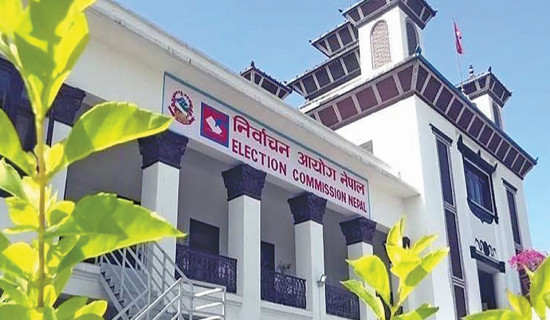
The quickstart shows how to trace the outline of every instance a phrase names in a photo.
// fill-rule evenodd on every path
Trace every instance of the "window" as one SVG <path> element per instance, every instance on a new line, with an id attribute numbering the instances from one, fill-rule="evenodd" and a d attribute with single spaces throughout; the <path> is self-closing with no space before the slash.
<path id="1" fill-rule="evenodd" d="M 465 175 L 467 196 L 467 202 L 472 213 L 484 223 L 490 224 L 494 222 L 498 224 L 498 217 L 494 203 L 492 176 L 497 167 L 492 165 L 483 159 L 480 152 L 475 152 L 464 144 L 461 136 L 457 143 L 458 148 L 463 156 L 463 163 Z"/>
<path id="2" fill-rule="evenodd" d="M 512 229 L 514 242 L 516 246 L 516 247 L 521 246 L 522 243 L 520 233 L 519 226 L 519 222 L 517 214 L 517 210 L 515 196 L 515 191 L 511 190 L 508 187 L 506 191 L 507 195 L 508 206 L 509 210 Z"/>
<path id="3" fill-rule="evenodd" d="M 493 103 L 492 107 L 494 120 L 495 125 L 500 129 L 502 129 L 502 121 L 499 107 L 497 104 Z"/>
<path id="4" fill-rule="evenodd" d="M 497 307 L 496 297 L 495 290 L 494 278 L 493 274 L 488 273 L 478 269 L 478 273 L 480 292 L 482 304 L 482 309 L 483 311 L 496 309 Z"/>
<path id="5" fill-rule="evenodd" d="M 391 62 L 390 46 L 388 24 L 384 21 L 378 21 L 374 26 L 371 33 L 371 45 L 372 57 L 373 69 L 376 69 L 386 64 Z"/>
<path id="6" fill-rule="evenodd" d="M 450 138 L 434 126 L 432 126 L 432 130 L 436 137 L 436 147 L 438 159 L 441 189 L 443 201 L 443 213 L 445 221 L 447 240 L 450 250 L 450 272 L 454 295 L 454 302 L 457 319 L 467 315 L 466 293 L 466 287 L 464 277 L 458 221 L 457 211 L 454 194 L 452 168 L 451 164 L 450 149 L 452 142 Z"/>
<path id="7" fill-rule="evenodd" d="M 474 165 L 467 161 L 465 161 L 464 164 L 466 180 L 468 200 L 472 201 L 477 205 L 482 207 L 489 212 L 493 212 L 492 193 L 490 182 L 490 177 L 488 175 L 477 168 Z"/>
<path id="8" fill-rule="evenodd" d="M 408 51 L 409 55 L 414 55 L 416 51 L 418 44 L 418 38 L 417 33 L 415 27 L 411 21 L 407 21 L 406 26 L 407 37 L 408 45 Z"/>

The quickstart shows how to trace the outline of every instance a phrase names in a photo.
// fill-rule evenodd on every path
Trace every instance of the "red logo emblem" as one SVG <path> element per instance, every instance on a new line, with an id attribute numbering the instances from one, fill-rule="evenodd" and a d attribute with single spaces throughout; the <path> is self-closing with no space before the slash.
<path id="1" fill-rule="evenodd" d="M 182 91 L 178 90 L 173 93 L 171 101 L 171 104 L 168 108 L 172 116 L 175 120 L 184 125 L 190 125 L 195 121 L 192 101 L 189 96 Z"/>

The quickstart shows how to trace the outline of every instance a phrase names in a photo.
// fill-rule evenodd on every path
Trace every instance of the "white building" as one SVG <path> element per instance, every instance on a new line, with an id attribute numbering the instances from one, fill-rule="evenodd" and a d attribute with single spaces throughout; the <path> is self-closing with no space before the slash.
<path id="1" fill-rule="evenodd" d="M 390 227 L 406 213 L 408 238 L 414 241 L 425 234 L 440 234 L 436 247 L 451 246 L 450 256 L 412 293 L 405 310 L 428 301 L 441 308 L 435 319 L 451 319 L 487 308 L 506 307 L 505 289 L 522 292 L 519 274 L 504 263 L 519 250 L 532 247 L 522 180 L 537 162 L 506 134 L 500 111 L 512 94 L 491 71 L 467 79 L 462 90 L 453 85 L 422 56 L 423 29 L 436 12 L 423 0 L 365 0 L 343 12 L 345 23 L 311 43 L 327 56 L 327 61 L 284 85 L 251 64 L 240 76 L 110 0 L 101 0 L 88 11 L 92 40 L 57 99 L 46 134 L 49 143 L 63 139 L 76 119 L 93 105 L 104 100 L 132 101 L 146 109 L 172 115 L 177 119 L 168 133 L 113 148 L 73 165 L 53 181 L 61 196 L 76 201 L 85 195 L 105 190 L 153 209 L 191 236 L 185 241 L 166 240 L 160 244 L 166 253 L 152 268 L 166 273 L 153 275 L 139 264 L 151 262 L 133 251 L 118 253 L 98 265 L 92 262 L 79 264 L 65 294 L 110 299 L 109 317 L 128 320 L 149 303 L 144 297 L 158 297 L 174 280 L 174 262 L 189 278 L 227 288 L 224 304 L 226 319 L 373 319 L 355 297 L 339 287 L 339 282 L 352 276 L 345 260 L 375 252 L 388 264 L 383 242 Z M 0 104 L 14 121 L 25 144 L 33 144 L 32 120 L 19 77 L 4 59 L 0 63 Z M 306 97 L 306 104 L 297 111 L 281 100 L 293 90 Z M 139 285 L 141 275 L 166 286 Z M 0 215 L 4 227 L 8 224 L 2 200 Z M 112 267 L 124 259 L 126 268 Z"/>

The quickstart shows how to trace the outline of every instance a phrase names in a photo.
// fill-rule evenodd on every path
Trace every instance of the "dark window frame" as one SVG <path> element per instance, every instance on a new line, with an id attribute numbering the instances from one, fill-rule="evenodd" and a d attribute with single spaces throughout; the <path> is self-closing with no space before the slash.
<path id="1" fill-rule="evenodd" d="M 492 224 L 494 221 L 497 225 L 499 221 L 494 192 L 493 174 L 496 170 L 496 165 L 493 166 L 486 161 L 481 157 L 481 153 L 479 150 L 477 153 L 472 150 L 463 143 L 462 137 L 461 135 L 457 142 L 457 146 L 463 157 L 463 165 L 468 206 L 473 214 L 484 223 Z M 469 177 L 473 174 L 487 178 L 487 184 L 488 192 L 487 196 L 491 206 L 489 210 L 483 203 L 479 203 L 476 199 L 473 199 L 472 193 L 474 192 L 471 188 L 469 182 Z"/>
<path id="2" fill-rule="evenodd" d="M 460 230 L 456 205 L 456 197 L 452 167 L 451 155 L 451 151 L 453 140 L 434 126 L 430 124 L 435 137 L 436 144 L 435 145 L 438 165 L 439 169 L 443 208 L 447 242 L 451 244 L 451 235 L 448 229 L 448 219 L 454 219 L 455 234 L 457 245 L 456 249 L 458 256 L 454 257 L 454 263 L 458 262 L 460 267 L 460 272 L 453 270 L 456 264 L 453 264 L 453 257 L 449 257 L 449 276 L 451 280 L 454 306 L 458 318 L 468 314 L 468 293 L 465 280 L 464 256 L 462 251 Z M 445 200 L 444 192 L 445 192 L 444 180 L 442 176 L 443 173 L 447 173 L 451 191 L 452 203 Z M 446 172 L 441 168 L 442 162 L 439 146 L 444 146 L 446 153 L 446 165 L 448 170 Z M 457 292 L 462 293 L 459 297 Z M 453 255 L 452 251 L 449 255 Z"/>

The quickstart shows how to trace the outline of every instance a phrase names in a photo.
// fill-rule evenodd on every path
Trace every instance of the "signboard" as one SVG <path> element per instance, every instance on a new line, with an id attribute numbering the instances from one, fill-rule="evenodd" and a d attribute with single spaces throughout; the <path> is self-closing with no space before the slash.
<path id="1" fill-rule="evenodd" d="M 309 149 L 265 125 L 242 113 L 236 108 L 228 105 L 166 73 L 164 81 L 163 113 L 176 118 L 170 130 L 224 153 L 268 174 L 279 178 L 357 213 L 368 216 L 369 212 L 368 181 L 362 179 Z"/>

